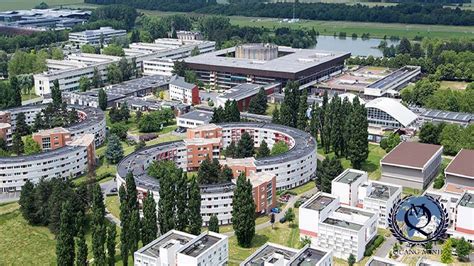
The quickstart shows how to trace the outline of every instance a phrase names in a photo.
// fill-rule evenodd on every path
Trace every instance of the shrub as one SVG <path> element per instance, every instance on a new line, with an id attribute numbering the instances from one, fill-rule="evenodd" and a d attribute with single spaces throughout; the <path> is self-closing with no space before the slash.
<path id="1" fill-rule="evenodd" d="M 375 238 L 366 245 L 366 249 L 364 253 L 364 256 L 372 256 L 374 250 L 378 248 L 384 241 L 385 239 L 383 236 L 379 235 L 378 234 Z"/>

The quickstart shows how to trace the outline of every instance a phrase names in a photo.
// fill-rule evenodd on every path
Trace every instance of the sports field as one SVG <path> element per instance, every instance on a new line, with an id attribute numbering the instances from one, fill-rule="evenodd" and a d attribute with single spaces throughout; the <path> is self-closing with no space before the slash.
<path id="1" fill-rule="evenodd" d="M 57 6 L 65 5 L 78 4 L 82 4 L 85 2 L 82 0 L 0 0 L 0 11 L 10 10 L 17 9 L 30 9 L 43 2 L 47 3 L 50 7 Z"/>

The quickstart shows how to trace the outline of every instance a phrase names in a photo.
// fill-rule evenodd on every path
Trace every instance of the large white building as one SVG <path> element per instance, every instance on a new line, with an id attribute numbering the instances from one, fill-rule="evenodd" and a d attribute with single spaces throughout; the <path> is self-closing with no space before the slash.
<path id="1" fill-rule="evenodd" d="M 340 203 L 345 205 L 352 206 L 356 206 L 359 200 L 358 191 L 358 187 L 363 183 L 367 182 L 368 177 L 367 172 L 353 169 L 347 169 L 334 179 L 332 180 L 331 184 L 331 188 L 332 194 L 338 196 Z"/>
<path id="2" fill-rule="evenodd" d="M 222 265 L 226 264 L 228 257 L 228 237 L 224 235 L 211 232 L 202 233 L 198 236 L 175 230 L 171 230 L 145 246 L 138 250 L 134 254 L 134 265 L 139 266 L 161 266 L 166 265 L 171 266 L 182 265 L 191 266 Z"/>
<path id="3" fill-rule="evenodd" d="M 125 38 L 127 34 L 126 30 L 116 30 L 111 27 L 100 27 L 99 29 L 93 30 L 87 30 L 80 32 L 73 32 L 69 33 L 69 41 L 73 43 L 81 44 L 90 44 L 94 45 L 101 44 L 105 44 L 116 38 Z"/>
<path id="4" fill-rule="evenodd" d="M 338 197 L 325 193 L 319 192 L 299 207 L 299 225 L 301 237 L 310 237 L 312 244 L 310 245 L 333 250 L 333 255 L 338 258 L 347 259 L 351 253 L 354 255 L 357 262 L 363 258 L 366 245 L 370 242 L 377 232 L 377 213 L 361 209 L 356 207 L 344 206 L 340 203 Z"/>
<path id="5" fill-rule="evenodd" d="M 85 134 L 63 147 L 51 151 L 30 155 L 10 157 L 0 157 L 0 192 L 9 192 L 20 191 L 26 180 L 37 183 L 43 178 L 64 178 L 77 177 L 84 174 L 93 169 L 95 162 L 95 153 L 94 136 L 90 134 Z"/>
<path id="6" fill-rule="evenodd" d="M 414 126 L 418 116 L 398 101 L 394 99 L 390 98 L 381 97 L 370 101 L 364 106 L 367 108 L 367 116 L 369 124 L 389 128 L 408 128 Z"/>
<path id="7" fill-rule="evenodd" d="M 34 75 L 35 87 L 35 93 L 38 95 L 50 94 L 55 80 L 58 80 L 61 91 L 73 91 L 79 88 L 79 79 L 84 76 L 90 79 L 92 78 L 95 70 L 97 70 L 103 81 L 107 82 L 107 67 L 112 64 L 116 64 L 120 61 L 120 57 L 92 54 L 79 53 L 70 55 L 64 60 L 47 60 L 48 71 Z M 165 72 L 144 71 L 149 68 L 143 62 L 154 59 L 166 59 L 175 60 L 184 58 L 190 56 L 192 51 L 196 46 L 202 52 L 204 52 L 215 49 L 215 43 L 208 41 L 194 41 L 190 44 L 183 42 L 176 43 L 176 39 L 158 39 L 155 43 L 146 45 L 139 43 L 130 45 L 131 48 L 124 49 L 125 57 L 129 63 L 135 62 L 135 67 L 139 70 L 143 70 L 143 74 L 148 75 L 160 74 L 170 76 L 172 75 L 172 65 L 169 65 Z"/>
<path id="8" fill-rule="evenodd" d="M 324 266 L 329 266 L 333 265 L 332 254 L 331 250 L 326 250 L 319 248 L 315 248 L 308 245 L 299 250 L 268 242 L 267 242 L 241 263 L 240 266 L 252 266 L 256 265 L 275 266 L 296 266 L 301 265 Z"/>

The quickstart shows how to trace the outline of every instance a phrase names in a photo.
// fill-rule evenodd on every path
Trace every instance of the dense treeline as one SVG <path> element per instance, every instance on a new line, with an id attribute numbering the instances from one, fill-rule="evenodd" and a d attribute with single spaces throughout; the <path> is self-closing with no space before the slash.
<path id="1" fill-rule="evenodd" d="M 474 81 L 474 39 L 467 39 L 443 41 L 438 39 L 424 39 L 421 43 L 411 42 L 404 38 L 397 47 L 388 47 L 381 46 L 385 54 L 386 48 L 393 51 L 385 55 L 389 57 L 377 58 L 370 56 L 364 58 L 360 57 L 351 58 L 347 60 L 347 64 L 381 66 L 392 68 L 397 68 L 408 65 L 414 65 L 421 66 L 422 72 L 429 74 L 433 74 L 433 78 L 440 80 L 455 80 Z"/>
<path id="2" fill-rule="evenodd" d="M 97 21 L 108 20 L 113 20 L 123 22 L 127 27 L 127 29 L 131 29 L 135 25 L 135 21 L 138 15 L 137 11 L 133 8 L 128 6 L 122 5 L 108 5 L 110 6 L 100 7 L 92 11 L 90 19 L 91 22 Z"/>
<path id="3" fill-rule="evenodd" d="M 469 149 L 474 149 L 474 125 L 470 125 L 465 128 L 455 124 L 448 124 L 442 123 L 436 124 L 430 123 L 426 123 L 421 127 L 419 136 L 420 142 L 439 145 L 443 145 L 443 150 L 445 154 L 450 155 L 456 155 L 462 148 Z"/>
<path id="4" fill-rule="evenodd" d="M 97 4 L 118 4 L 129 5 L 141 9 L 159 10 L 166 11 L 171 11 L 188 12 L 196 10 L 204 7 L 210 5 L 216 4 L 216 0 L 180 0 L 176 1 L 158 0 L 135 0 L 131 1 L 127 0 L 85 0 L 84 3 Z"/>
<path id="5" fill-rule="evenodd" d="M 295 16 L 301 19 L 322 20 L 334 20 L 391 23 L 432 24 L 449 25 L 460 25 L 469 26 L 474 25 L 474 12 L 469 10 L 462 10 L 459 8 L 445 8 L 440 4 L 403 3 L 398 5 L 390 6 L 377 6 L 369 8 L 365 5 L 358 4 L 352 5 L 328 3 L 299 3 L 295 9 Z M 149 9 L 153 9 L 165 11 L 193 11 L 198 13 L 224 15 L 230 16 L 234 15 L 254 17 L 266 17 L 289 18 L 293 16 L 293 3 L 267 3 L 251 1 L 239 2 L 235 2 L 228 5 L 217 4 L 213 1 L 208 2 L 202 1 L 160 1 L 138 0 L 134 1 L 118 0 L 86 0 L 86 3 L 99 4 L 123 4 L 132 6 L 136 8 Z"/>
<path id="6" fill-rule="evenodd" d="M 53 43 L 59 42 L 63 42 L 68 40 L 68 31 L 45 31 L 43 32 L 38 32 L 28 36 L 21 35 L 13 36 L 0 36 L 0 49 L 10 53 L 20 48 L 35 47 L 43 47 Z"/>

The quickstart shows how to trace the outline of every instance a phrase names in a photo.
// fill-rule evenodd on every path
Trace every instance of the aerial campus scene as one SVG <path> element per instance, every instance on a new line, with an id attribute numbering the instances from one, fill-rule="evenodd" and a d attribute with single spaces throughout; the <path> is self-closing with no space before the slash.
<path id="1" fill-rule="evenodd" d="M 474 3 L 469 0 L 128 0 L 0 0 L 0 265 L 83 265 L 204 266 L 225 265 L 258 266 L 334 265 L 383 266 L 474 265 Z"/>

